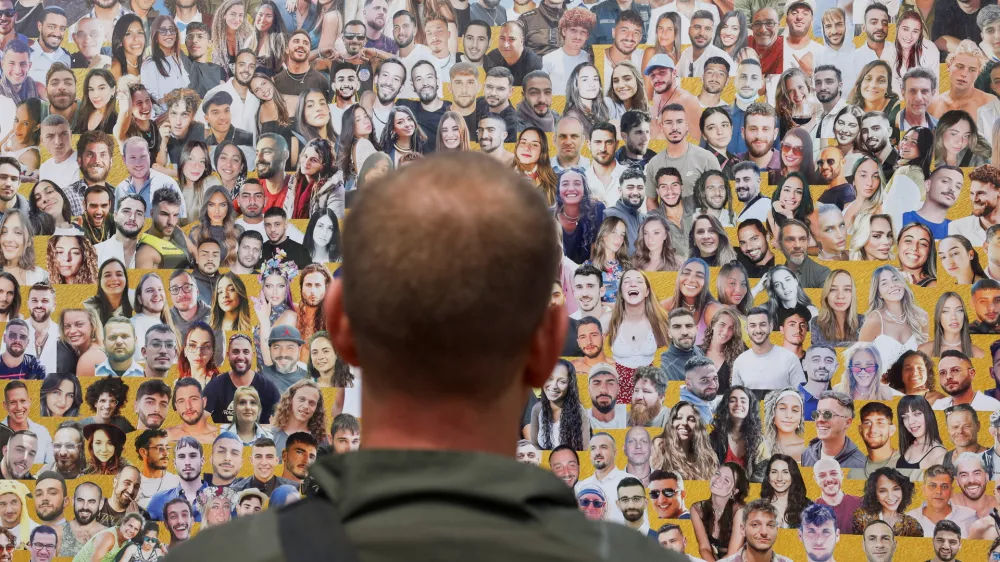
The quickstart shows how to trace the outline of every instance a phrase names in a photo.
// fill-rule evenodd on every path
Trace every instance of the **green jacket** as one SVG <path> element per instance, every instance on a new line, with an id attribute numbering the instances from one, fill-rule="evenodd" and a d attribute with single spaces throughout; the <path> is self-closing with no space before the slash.
<path id="1" fill-rule="evenodd" d="M 619 524 L 588 521 L 578 509 L 572 490 L 548 472 L 503 457 L 481 453 L 369 450 L 321 458 L 310 471 L 322 491 L 335 503 L 346 524 L 345 529 L 362 562 L 474 559 L 478 562 L 589 561 L 631 560 L 681 562 L 687 558 L 663 548 L 650 538 Z M 169 551 L 166 561 L 237 560 L 241 562 L 285 562 L 281 549 L 275 509 L 208 530 Z M 324 524 L 316 522 L 316 531 L 321 532 Z"/>

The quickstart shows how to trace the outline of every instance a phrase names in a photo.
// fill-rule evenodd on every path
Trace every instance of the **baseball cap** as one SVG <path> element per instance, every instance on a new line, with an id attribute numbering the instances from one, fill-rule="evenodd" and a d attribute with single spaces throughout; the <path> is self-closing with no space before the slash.
<path id="1" fill-rule="evenodd" d="M 282 341 L 291 341 L 301 345 L 305 343 L 301 338 L 301 335 L 298 329 L 292 326 L 284 325 L 280 325 L 273 328 L 268 340 L 268 345 Z"/>
<path id="2" fill-rule="evenodd" d="M 812 0 L 795 0 L 788 5 L 786 9 L 786 13 L 790 12 L 795 7 L 801 5 L 809 8 L 811 12 L 815 13 L 815 8 L 814 4 Z"/>
<path id="3" fill-rule="evenodd" d="M 600 374 L 609 374 L 617 376 L 615 369 L 610 365 L 606 363 L 598 363 L 591 367 L 588 376 L 588 380 Z"/>
<path id="4" fill-rule="evenodd" d="M 648 76 L 653 69 L 661 67 L 671 69 L 675 69 L 675 65 L 673 60 L 669 55 L 661 53 L 654 55 L 646 66 L 643 74 Z"/>

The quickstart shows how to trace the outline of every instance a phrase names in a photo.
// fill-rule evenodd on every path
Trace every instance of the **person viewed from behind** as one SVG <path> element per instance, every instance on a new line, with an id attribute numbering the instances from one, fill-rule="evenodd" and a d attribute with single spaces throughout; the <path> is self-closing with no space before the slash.
<path id="1" fill-rule="evenodd" d="M 345 220 L 342 275 L 331 283 L 325 302 L 327 328 L 339 358 L 363 371 L 368 392 L 362 395 L 364 449 L 345 455 L 331 455 L 318 460 L 309 471 L 323 496 L 305 499 L 289 509 L 239 519 L 170 550 L 166 561 L 223 558 L 249 562 L 311 559 L 318 550 L 350 547 L 369 556 L 444 558 L 454 553 L 453 541 L 427 541 L 427 536 L 454 536 L 453 520 L 464 521 L 463 541 L 484 561 L 576 560 L 576 554 L 552 555 L 558 545 L 573 543 L 585 550 L 606 549 L 625 559 L 678 561 L 685 560 L 625 526 L 587 521 L 566 484 L 537 467 L 522 465 L 513 459 L 516 442 L 510 430 L 522 420 L 525 396 L 546 382 L 556 365 L 567 332 L 568 316 L 562 305 L 550 306 L 552 283 L 560 257 L 551 215 L 530 183 L 490 157 L 471 152 L 433 155 L 409 164 L 404 171 L 370 185 Z M 403 525 L 392 524 L 394 540 L 387 544 L 382 533 L 368 534 L 349 519 L 363 509 L 368 523 L 383 519 L 387 524 L 416 509 L 422 516 Z M 409 476 L 386 489 L 390 476 L 406 470 Z M 386 491 L 406 501 L 386 505 L 381 499 Z M 441 502 L 440 488 L 461 501 Z M 311 530 L 294 538 L 278 530 Z M 443 413 L 464 423 L 440 424 Z M 376 236 L 386 244 L 368 244 Z M 469 380 L 470 368 L 479 375 Z"/>

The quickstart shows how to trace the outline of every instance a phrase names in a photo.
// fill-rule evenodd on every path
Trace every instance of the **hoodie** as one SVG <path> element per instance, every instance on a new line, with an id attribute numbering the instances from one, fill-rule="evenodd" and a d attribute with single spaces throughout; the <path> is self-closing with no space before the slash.
<path id="1" fill-rule="evenodd" d="M 834 457 L 840 464 L 842 468 L 864 468 L 868 458 L 862 453 L 855 443 L 845 436 L 845 447 Z M 801 466 L 806 467 L 812 467 L 822 456 L 822 442 L 819 438 L 815 438 L 809 444 L 802 454 L 802 459 Z"/>

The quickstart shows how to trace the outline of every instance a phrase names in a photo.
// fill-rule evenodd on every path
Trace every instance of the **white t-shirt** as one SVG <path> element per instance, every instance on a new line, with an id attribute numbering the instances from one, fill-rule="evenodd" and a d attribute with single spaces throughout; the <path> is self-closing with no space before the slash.
<path id="1" fill-rule="evenodd" d="M 542 57 L 543 66 L 542 69 L 549 74 L 551 81 L 554 95 L 565 95 L 567 81 L 573 69 L 580 64 L 591 61 L 586 51 L 581 51 L 577 56 L 570 56 L 561 48 L 547 54 Z"/>
<path id="2" fill-rule="evenodd" d="M 624 404 L 616 404 L 614 408 L 614 418 L 609 422 L 598 421 L 594 416 L 592 411 L 588 411 L 591 427 L 596 430 L 615 429 L 626 429 L 628 420 L 627 406 Z"/>
<path id="3" fill-rule="evenodd" d="M 57 163 L 55 159 L 51 157 L 40 165 L 39 170 L 39 179 L 51 181 L 57 185 L 64 187 L 81 180 L 81 174 L 75 150 L 66 160 L 61 163 Z"/>
<path id="4" fill-rule="evenodd" d="M 774 344 L 767 353 L 760 355 L 749 349 L 738 356 L 733 364 L 732 385 L 742 385 L 754 390 L 771 390 L 797 386 L 806 380 L 800 361 L 792 352 Z"/>
<path id="5" fill-rule="evenodd" d="M 412 82 L 412 71 L 415 64 L 422 60 L 433 60 L 433 55 L 429 48 L 421 44 L 414 44 L 415 48 L 408 56 L 400 58 L 406 68 L 406 78 L 398 95 L 397 99 L 418 99 L 416 92 L 413 87 Z M 440 76 L 439 77 L 439 91 L 438 95 L 442 96 Z"/>
<path id="6" fill-rule="evenodd" d="M 1000 401 L 986 395 L 982 391 L 977 391 L 970 405 L 978 412 L 993 412 L 1000 409 Z M 953 405 L 954 399 L 952 396 L 946 396 L 935 401 L 931 408 L 935 410 L 945 410 Z"/>
<path id="7" fill-rule="evenodd" d="M 792 68 L 802 68 L 794 57 L 801 58 L 812 52 L 813 58 L 813 68 L 815 68 L 823 53 L 823 47 L 821 44 L 811 40 L 806 43 L 805 47 L 798 49 L 792 48 L 786 38 L 784 42 L 783 55 L 783 70 L 788 70 Z"/>

